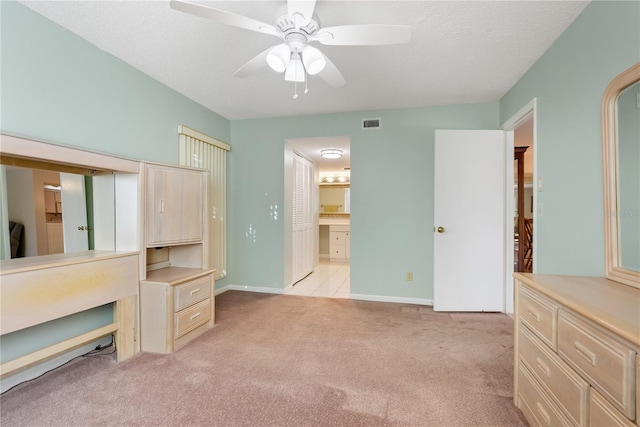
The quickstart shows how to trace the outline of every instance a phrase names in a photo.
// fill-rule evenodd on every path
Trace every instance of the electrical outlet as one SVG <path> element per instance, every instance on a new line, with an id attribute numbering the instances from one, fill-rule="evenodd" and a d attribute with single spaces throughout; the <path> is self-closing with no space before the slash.
<path id="1" fill-rule="evenodd" d="M 407 272 L 406 275 L 406 281 L 413 281 L 413 272 Z"/>

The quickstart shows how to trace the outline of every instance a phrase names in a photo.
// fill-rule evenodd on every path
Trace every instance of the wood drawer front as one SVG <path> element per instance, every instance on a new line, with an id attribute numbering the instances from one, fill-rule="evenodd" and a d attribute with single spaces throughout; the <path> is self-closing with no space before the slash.
<path id="1" fill-rule="evenodd" d="M 201 278 L 176 287 L 174 291 L 175 293 L 175 311 L 178 311 L 183 308 L 210 297 L 210 276 Z"/>
<path id="2" fill-rule="evenodd" d="M 346 235 L 344 232 L 330 232 L 330 237 L 332 246 L 333 245 L 345 245 Z"/>
<path id="3" fill-rule="evenodd" d="M 609 337 L 606 333 L 594 327 L 586 321 L 564 310 L 560 310 L 558 317 L 558 353 L 573 367 L 579 372 L 615 406 L 626 416 L 630 419 L 635 419 L 635 383 L 634 374 L 635 352 Z"/>
<path id="4" fill-rule="evenodd" d="M 330 225 L 330 232 L 349 232 L 350 230 L 350 225 Z"/>
<path id="5" fill-rule="evenodd" d="M 331 252 L 330 257 L 333 258 L 345 258 L 346 256 L 345 246 L 332 246 L 331 248 Z"/>
<path id="6" fill-rule="evenodd" d="M 577 426 L 586 425 L 587 421 L 588 407 L 589 385 L 564 362 L 555 354 L 544 348 L 544 344 L 525 328 L 520 326 L 519 339 L 520 360 L 524 362 L 535 377 L 555 399 L 559 406 L 563 408 L 570 419 Z"/>
<path id="7" fill-rule="evenodd" d="M 546 298 L 538 294 L 538 293 L 523 286 L 520 290 L 519 313 L 519 320 L 526 325 L 541 339 L 554 350 L 557 350 L 556 331 L 556 324 L 558 306 Z"/>
<path id="8" fill-rule="evenodd" d="M 179 338 L 197 327 L 209 321 L 211 312 L 211 300 L 207 299 L 191 307 L 185 309 L 175 314 L 175 329 L 174 338 Z"/>
<path id="9" fill-rule="evenodd" d="M 542 390 L 524 365 L 520 362 L 519 367 L 519 376 L 518 397 L 521 402 L 521 406 L 529 423 L 534 426 L 571 426 L 572 424 L 562 415 L 561 411 L 556 405 Z"/>
<path id="10" fill-rule="evenodd" d="M 612 427 L 616 426 L 623 427 L 635 427 L 635 425 L 624 416 L 616 409 L 603 397 L 595 389 L 591 389 L 590 405 L 590 426 L 595 427 Z"/>

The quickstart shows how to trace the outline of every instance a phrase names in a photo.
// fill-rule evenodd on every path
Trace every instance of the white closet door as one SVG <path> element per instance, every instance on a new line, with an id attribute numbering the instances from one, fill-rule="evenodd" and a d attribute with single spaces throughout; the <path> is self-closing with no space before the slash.
<path id="1" fill-rule="evenodd" d="M 293 272 L 292 277 L 294 283 L 300 280 L 312 272 L 314 248 L 313 211 L 312 191 L 313 181 L 313 166 L 309 161 L 294 153 L 293 194 L 293 209 L 292 222 L 293 226 L 292 239 L 292 251 L 293 257 L 292 264 Z"/>

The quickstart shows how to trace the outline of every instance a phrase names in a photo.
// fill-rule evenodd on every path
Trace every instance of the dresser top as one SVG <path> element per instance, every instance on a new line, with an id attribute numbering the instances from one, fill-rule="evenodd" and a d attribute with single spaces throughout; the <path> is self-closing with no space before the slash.
<path id="1" fill-rule="evenodd" d="M 600 277 L 548 275 L 525 273 L 515 273 L 514 277 L 536 290 L 589 319 L 595 323 L 615 333 L 640 348 L 640 289 L 625 285 Z"/>

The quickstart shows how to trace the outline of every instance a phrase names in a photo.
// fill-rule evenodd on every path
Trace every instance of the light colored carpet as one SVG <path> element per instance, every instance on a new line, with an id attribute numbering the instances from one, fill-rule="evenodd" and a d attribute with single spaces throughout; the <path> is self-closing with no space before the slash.
<path id="1" fill-rule="evenodd" d="M 19 385 L 0 396 L 1 426 L 83 426 L 96 425 L 165 426 L 527 426 L 521 412 L 512 404 L 513 322 L 508 316 L 500 314 L 437 313 L 426 307 L 411 305 L 229 291 L 217 297 L 217 326 L 170 356 L 142 353 L 120 364 L 110 355 L 80 358 L 33 381 Z"/>

